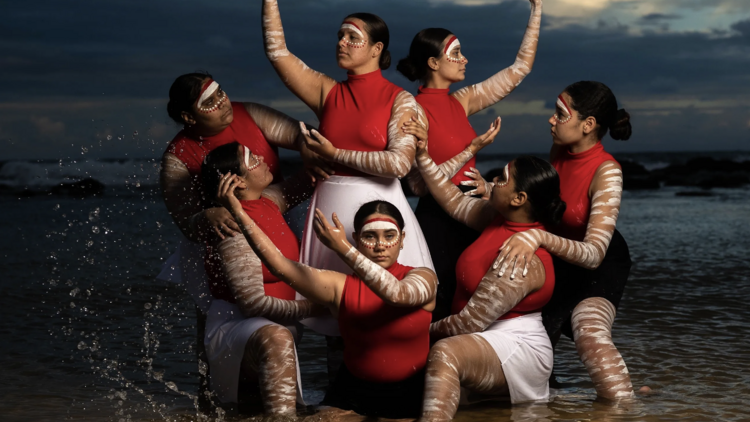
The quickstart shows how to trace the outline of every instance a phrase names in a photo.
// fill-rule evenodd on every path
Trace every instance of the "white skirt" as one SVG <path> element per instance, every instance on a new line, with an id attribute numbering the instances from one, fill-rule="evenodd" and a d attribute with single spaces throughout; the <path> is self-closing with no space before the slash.
<path id="1" fill-rule="evenodd" d="M 236 403 L 242 360 L 248 339 L 257 330 L 268 325 L 281 325 L 262 317 L 247 318 L 242 315 L 240 309 L 235 305 L 220 299 L 214 299 L 207 315 L 206 332 L 204 342 L 210 370 L 210 387 L 222 403 Z M 295 357 L 297 368 L 297 403 L 305 405 L 302 394 L 299 361 L 295 347 Z M 301 335 L 301 331 L 295 325 L 285 326 L 292 333 L 296 345 Z"/>
<path id="2" fill-rule="evenodd" d="M 493 322 L 483 333 L 475 333 L 483 338 L 492 346 L 501 362 L 503 371 L 509 387 L 511 403 L 518 403 L 549 399 L 549 385 L 548 381 L 553 367 L 553 351 L 551 343 L 542 322 L 541 313 L 533 313 L 524 316 Z"/>
<path id="3" fill-rule="evenodd" d="M 404 246 L 397 261 L 404 266 L 434 268 L 428 247 L 418 222 L 404 194 L 398 179 L 378 177 L 332 176 L 330 178 L 318 184 L 312 197 L 301 242 L 300 262 L 315 268 L 335 271 L 347 274 L 352 273 L 352 269 L 338 257 L 336 253 L 325 246 L 318 240 L 314 232 L 313 225 L 316 208 L 320 209 L 332 225 L 331 216 L 335 211 L 345 228 L 348 241 L 354 244 L 352 236 L 354 216 L 361 206 L 371 201 L 380 200 L 389 202 L 398 208 L 404 220 Z M 338 323 L 332 316 L 305 319 L 300 322 L 322 334 L 332 336 L 339 336 Z"/>

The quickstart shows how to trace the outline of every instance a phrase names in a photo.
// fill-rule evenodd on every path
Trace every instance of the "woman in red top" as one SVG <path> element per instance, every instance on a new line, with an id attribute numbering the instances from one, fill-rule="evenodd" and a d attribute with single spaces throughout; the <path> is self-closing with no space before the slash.
<path id="1" fill-rule="evenodd" d="M 169 144 L 161 160 L 160 183 L 165 204 L 175 223 L 185 237 L 181 242 L 177 253 L 171 257 L 159 279 L 183 281 L 201 310 L 205 313 L 210 305 L 210 295 L 204 280 L 203 257 L 199 244 L 209 239 L 214 233 L 221 238 L 239 233 L 239 229 L 226 210 L 221 207 L 212 206 L 211 199 L 205 196 L 200 178 L 201 164 L 209 152 L 219 146 L 236 141 L 252 150 L 257 155 L 263 157 L 275 181 L 281 181 L 281 176 L 277 151 L 278 147 L 305 151 L 297 121 L 275 110 L 256 103 L 232 103 L 219 84 L 208 73 L 192 73 L 179 76 L 172 85 L 169 94 L 170 98 L 167 108 L 170 117 L 184 127 Z M 303 157 L 309 164 L 314 154 L 304 153 Z"/>
<path id="2" fill-rule="evenodd" d="M 295 291 L 275 277 L 261 262 L 242 236 L 229 236 L 212 242 L 206 265 L 213 300 L 207 314 L 204 344 L 209 364 L 212 389 L 222 403 L 237 402 L 237 390 L 241 373 L 257 381 L 266 414 L 272 415 L 295 414 L 295 397 L 302 401 L 295 343 L 301 333 L 295 324 L 300 319 L 308 317 L 314 312 L 313 305 L 306 300 L 295 300 Z M 297 260 L 299 242 L 281 214 L 309 197 L 312 190 L 304 175 L 271 186 L 273 176 L 263 157 L 255 155 L 248 147 L 234 142 L 216 148 L 207 155 L 201 167 L 202 184 L 208 197 L 216 198 L 223 174 L 232 174 L 238 181 L 234 193 L 247 214 L 251 215 L 273 244 L 288 259 Z"/>
<path id="3" fill-rule="evenodd" d="M 475 172 L 475 156 L 479 149 L 492 142 L 501 124 L 498 117 L 489 132 L 479 138 L 469 122 L 468 117 L 501 101 L 514 90 L 531 71 L 534 63 L 539 36 L 542 7 L 542 0 L 531 0 L 531 15 L 519 51 L 513 64 L 484 81 L 450 93 L 451 84 L 464 81 L 468 61 L 461 51 L 461 45 L 456 36 L 445 28 L 428 28 L 421 31 L 414 37 L 407 57 L 399 61 L 397 70 L 411 81 L 420 81 L 421 85 L 416 100 L 423 108 L 429 124 L 428 132 L 431 156 L 445 174 L 469 196 L 476 192 L 473 188 L 477 183 L 467 176 Z M 454 270 L 459 256 L 478 236 L 477 232 L 453 219 L 444 212 L 425 188 L 419 172 L 413 172 L 409 178 L 411 189 L 421 197 L 416 211 L 416 215 L 427 241 L 440 282 L 438 293 L 438 304 L 433 316 L 438 319 L 448 316 L 456 281 Z M 406 123 L 411 129 L 417 127 L 416 123 Z M 457 160 L 461 154 L 465 155 L 465 159 Z"/>
<path id="4" fill-rule="evenodd" d="M 482 233 L 478 239 L 464 251 L 458 260 L 456 268 L 457 288 L 453 303 L 453 315 L 432 324 L 430 330 L 433 340 L 440 339 L 431 350 L 426 373 L 426 384 L 421 420 L 450 420 L 456 414 L 462 387 L 474 393 L 509 396 L 513 403 L 547 399 L 549 394 L 548 381 L 553 365 L 552 347 L 542 324 L 541 311 L 552 295 L 555 279 L 551 256 L 541 248 L 529 260 L 529 272 L 526 277 L 513 280 L 508 275 L 498 276 L 492 268 L 494 249 L 513 234 L 544 228 L 543 224 L 553 224 L 560 220 L 566 205 L 560 198 L 559 178 L 553 167 L 544 161 L 530 156 L 518 157 L 507 165 L 502 176 L 497 176 L 489 201 L 466 196 L 441 172 L 424 148 L 425 141 L 418 142 L 417 165 L 430 192 L 447 213 L 457 220 Z"/>
<path id="5" fill-rule="evenodd" d="M 332 387 L 322 404 L 352 410 L 364 415 L 394 418 L 414 417 L 418 416 L 424 381 L 424 369 L 429 351 L 429 327 L 434 306 L 437 281 L 433 271 L 425 267 L 412 268 L 398 263 L 399 254 L 404 245 L 403 219 L 398 209 L 385 201 L 373 201 L 359 208 L 353 220 L 355 247 L 347 240 L 344 226 L 334 212 L 332 227 L 320 210 L 315 210 L 315 232 L 323 244 L 332 249 L 355 273 L 349 274 L 327 270 L 319 270 L 286 258 L 277 250 L 263 231 L 257 229 L 257 223 L 245 213 L 240 203 L 231 192 L 235 182 L 226 181 L 222 202 L 240 223 L 249 244 L 271 272 L 309 299 L 329 308 L 333 315 L 339 317 L 339 327 L 344 343 L 344 362 Z"/>
<path id="6" fill-rule="evenodd" d="M 544 311 L 544 322 L 553 344 L 564 334 L 575 341 L 577 350 L 593 381 L 598 395 L 610 399 L 628 398 L 633 396 L 632 385 L 626 365 L 611 338 L 611 331 L 617 308 L 628 278 L 631 262 L 627 245 L 615 226 L 619 214 L 622 192 L 622 172 L 620 166 L 611 155 L 605 152 L 601 141 L 608 131 L 614 140 L 627 140 L 631 134 L 630 116 L 625 110 L 617 108 L 616 98 L 609 88 L 600 82 L 582 81 L 569 86 L 558 96 L 555 114 L 549 119 L 553 143 L 550 159 L 559 173 L 562 185 L 562 197 L 569 204 L 561 223 L 550 232 L 533 230 L 513 236 L 502 249 L 496 265 L 502 265 L 500 273 L 510 269 L 511 274 L 520 269 L 537 248 L 542 247 L 557 257 L 555 264 L 558 286 L 550 303 Z"/>

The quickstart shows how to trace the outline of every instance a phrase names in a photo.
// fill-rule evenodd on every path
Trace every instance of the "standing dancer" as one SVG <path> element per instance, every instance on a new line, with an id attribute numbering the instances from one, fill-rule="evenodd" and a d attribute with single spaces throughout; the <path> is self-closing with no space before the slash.
<path id="1" fill-rule="evenodd" d="M 262 12 L 265 48 L 268 59 L 289 89 L 315 112 L 320 120 L 320 130 L 307 131 L 307 145 L 314 151 L 335 163 L 335 175 L 317 185 L 308 214 L 301 246 L 301 261 L 313 267 L 344 272 L 349 268 L 333 251 L 327 248 L 314 236 L 313 225 L 315 218 L 314 209 L 319 208 L 326 216 L 336 210 L 348 233 L 352 232 L 353 217 L 359 205 L 376 199 L 391 202 L 404 216 L 404 229 L 409 235 L 399 259 L 402 264 L 415 267 L 434 267 L 428 249 L 418 223 L 404 195 L 398 180 L 409 172 L 414 159 L 415 138 L 402 130 L 403 123 L 418 116 L 418 106 L 412 95 L 388 81 L 380 73 L 390 65 L 389 34 L 386 24 L 377 16 L 366 13 L 356 13 L 346 17 L 338 31 L 337 60 L 339 67 L 347 70 L 347 80 L 339 82 L 308 67 L 287 49 L 277 0 L 264 0 Z M 325 335 L 338 335 L 337 324 L 333 320 L 304 322 Z"/>
<path id="2" fill-rule="evenodd" d="M 503 175 L 496 177 L 489 201 L 466 196 L 440 170 L 423 148 L 424 140 L 418 142 L 417 163 L 426 185 L 437 202 L 455 219 L 482 233 L 479 238 L 462 253 L 456 265 L 457 288 L 452 307 L 453 315 L 432 324 L 430 329 L 433 340 L 440 339 L 431 350 L 426 373 L 426 381 L 421 420 L 438 421 L 451 420 L 455 414 L 461 397 L 461 387 L 485 395 L 509 395 L 513 403 L 547 399 L 549 394 L 548 381 L 553 365 L 552 347 L 542 324 L 541 310 L 553 294 L 555 279 L 551 255 L 540 248 L 529 259 L 530 270 L 526 278 L 511 279 L 509 273 L 499 277 L 491 267 L 496 255 L 492 251 L 515 233 L 524 233 L 529 230 L 543 230 L 544 225 L 558 222 L 566 206 L 560 198 L 559 176 L 551 165 L 540 159 L 528 156 L 518 157 L 505 167 Z"/>
<path id="3" fill-rule="evenodd" d="M 519 50 L 514 63 L 483 82 L 449 93 L 451 84 L 464 80 L 468 61 L 461 51 L 461 44 L 455 35 L 447 29 L 437 28 L 428 28 L 421 31 L 414 37 L 407 57 L 399 61 L 397 70 L 412 81 L 419 80 L 422 84 L 415 99 L 423 108 L 429 123 L 429 143 L 431 156 L 445 174 L 468 195 L 475 193 L 472 189 L 477 184 L 466 175 L 474 172 L 475 156 L 480 148 L 492 142 L 494 135 L 490 132 L 478 137 L 468 120 L 469 116 L 495 104 L 511 93 L 532 70 L 538 45 L 542 7 L 542 0 L 531 0 L 531 15 Z M 479 236 L 477 232 L 455 220 L 442 210 L 433 197 L 426 192 L 419 172 L 415 170 L 409 176 L 410 186 L 415 193 L 421 196 L 416 212 L 417 218 L 426 238 L 440 283 L 438 291 L 438 305 L 432 317 L 439 319 L 449 314 L 456 281 L 454 269 L 459 256 Z M 415 122 L 407 122 L 407 133 L 416 135 L 420 125 Z M 499 118 L 492 124 L 499 130 L 500 122 Z"/>
<path id="4" fill-rule="evenodd" d="M 286 258 L 274 246 L 268 237 L 244 211 L 230 189 L 224 189 L 223 203 L 240 223 L 246 240 L 271 272 L 309 299 L 328 307 L 333 315 L 339 317 L 338 322 L 344 343 L 344 362 L 333 385 L 322 404 L 354 411 L 363 415 L 395 418 L 418 417 L 425 379 L 424 369 L 429 351 L 430 312 L 434 309 L 437 279 L 433 271 L 427 267 L 414 268 L 397 263 L 405 238 L 404 221 L 398 209 L 386 201 L 374 201 L 361 206 L 354 216 L 354 234 L 356 249 L 347 239 L 344 226 L 334 213 L 332 227 L 319 209 L 315 211 L 314 230 L 321 241 L 347 264 L 349 274 L 327 270 L 319 270 Z"/>
<path id="5" fill-rule="evenodd" d="M 608 131 L 614 140 L 628 140 L 631 134 L 630 115 L 623 109 L 618 110 L 615 96 L 607 86 L 599 82 L 583 81 L 568 86 L 558 98 L 555 113 L 549 120 L 553 143 L 550 158 L 559 173 L 562 184 L 562 197 L 568 205 L 560 226 L 551 228 L 552 232 L 533 230 L 513 236 L 502 248 L 494 267 L 500 267 L 500 274 L 510 272 L 512 278 L 519 272 L 525 274 L 527 260 L 537 248 L 543 247 L 559 259 L 555 260 L 557 283 L 554 296 L 543 312 L 545 326 L 554 347 L 562 333 L 574 340 L 579 356 L 586 367 L 600 397 L 611 399 L 628 398 L 634 395 L 631 380 L 624 360 L 612 341 L 611 331 L 617 308 L 621 299 L 631 266 L 629 251 L 624 239 L 616 229 L 622 194 L 622 170 L 616 160 L 605 151 L 601 141 Z"/>
<path id="6" fill-rule="evenodd" d="M 264 266 L 242 236 L 228 236 L 213 243 L 215 253 L 207 256 L 206 264 L 213 301 L 207 315 L 204 343 L 210 370 L 211 387 L 222 403 L 237 402 L 238 385 L 241 373 L 257 383 L 266 415 L 295 415 L 295 398 L 303 404 L 295 345 L 301 334 L 295 322 L 313 314 L 315 307 L 306 300 L 295 300 L 295 291 L 276 277 Z M 207 196 L 216 199 L 227 194 L 223 191 L 231 187 L 245 213 L 250 214 L 277 249 L 288 259 L 299 260 L 299 242 L 281 214 L 308 198 L 313 190 L 303 175 L 269 187 L 273 177 L 263 157 L 255 155 L 245 146 L 235 142 L 217 147 L 204 160 L 201 173 Z M 236 175 L 234 185 L 222 180 L 223 175 Z"/>

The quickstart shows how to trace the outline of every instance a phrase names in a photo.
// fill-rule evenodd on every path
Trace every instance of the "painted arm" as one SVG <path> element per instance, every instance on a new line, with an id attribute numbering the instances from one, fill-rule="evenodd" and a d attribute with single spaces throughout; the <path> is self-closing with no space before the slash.
<path id="1" fill-rule="evenodd" d="M 431 158 L 424 147 L 421 147 L 416 159 L 418 168 L 427 187 L 438 204 L 454 219 L 478 231 L 482 231 L 493 221 L 497 214 L 488 201 L 465 196 L 458 187 L 453 184 L 450 179 L 445 176 Z"/>
<path id="2" fill-rule="evenodd" d="M 269 144 L 277 147 L 299 151 L 303 143 L 300 133 L 298 122 L 287 115 L 270 107 L 255 103 L 245 101 L 244 105 L 249 114 L 261 131 Z"/>
<path id="3" fill-rule="evenodd" d="M 531 6 L 531 13 L 528 25 L 515 60 L 513 64 L 484 81 L 461 89 L 452 94 L 463 106 L 469 116 L 497 103 L 513 91 L 531 71 L 533 66 L 537 49 L 541 21 L 542 5 L 542 0 L 530 0 Z"/>
<path id="4" fill-rule="evenodd" d="M 311 197 L 314 189 L 308 182 L 308 177 L 305 172 L 301 171 L 294 176 L 282 182 L 271 185 L 262 192 L 262 195 L 272 200 L 279 208 L 282 214 L 293 208 Z"/>
<path id="5" fill-rule="evenodd" d="M 345 275 L 335 272 L 315 269 L 300 263 L 288 259 L 280 252 L 268 237 L 244 211 L 239 201 L 234 195 L 234 189 L 241 183 L 241 179 L 235 176 L 227 174 L 221 179 L 217 200 L 230 211 L 232 215 L 239 224 L 245 239 L 256 255 L 266 266 L 270 272 L 310 300 L 328 307 L 336 316 L 341 292 L 345 281 Z"/>
<path id="6" fill-rule="evenodd" d="M 262 266 L 261 261 L 252 249 L 245 238 L 240 236 L 226 238 L 218 244 L 218 252 L 222 262 L 223 271 L 237 304 L 245 317 L 264 317 L 274 321 L 303 319 L 310 316 L 313 308 L 311 302 L 304 300 L 285 300 L 266 295 L 263 284 Z"/>
<path id="7" fill-rule="evenodd" d="M 404 90 L 397 95 L 392 108 L 388 128 L 388 140 L 386 150 L 382 151 L 358 151 L 338 149 L 334 146 L 316 130 L 303 130 L 306 136 L 306 145 L 324 158 L 368 174 L 377 176 L 401 178 L 407 175 L 414 160 L 415 148 L 415 137 L 406 133 L 400 128 L 412 117 L 418 115 L 418 106 L 413 96 Z"/>
<path id="8" fill-rule="evenodd" d="M 413 269 L 400 281 L 384 268 L 364 256 L 348 242 L 343 224 L 339 220 L 335 213 L 332 215 L 333 228 L 329 223 L 321 211 L 317 208 L 315 212 L 314 228 L 317 236 L 323 244 L 337 253 L 347 265 L 349 265 L 370 289 L 383 300 L 393 306 L 410 307 L 427 305 L 435 300 L 437 287 L 437 276 L 431 269 L 422 267 Z"/>
<path id="9" fill-rule="evenodd" d="M 284 32 L 280 15 L 278 4 L 276 0 L 264 0 L 262 8 L 262 24 L 264 39 L 264 43 L 266 55 L 279 76 L 287 87 L 320 117 L 326 96 L 330 90 L 337 82 L 331 78 L 311 69 L 287 49 Z"/>
<path id="10" fill-rule="evenodd" d="M 463 334 L 482 332 L 491 324 L 514 307 L 529 294 L 544 286 L 546 276 L 544 266 L 539 258 L 534 255 L 529 266 L 529 273 L 527 277 L 514 280 L 510 279 L 509 275 L 497 276 L 492 268 L 490 267 L 465 307 L 458 313 L 431 324 L 430 331 L 432 340 Z"/>
<path id="11" fill-rule="evenodd" d="M 591 197 L 591 210 L 585 236 L 583 241 L 576 241 L 557 236 L 545 231 L 535 229 L 513 235 L 501 248 L 500 255 L 493 265 L 494 269 L 501 265 L 500 275 L 512 264 L 511 277 L 517 268 L 521 268 L 521 260 L 525 260 L 540 247 L 544 247 L 550 253 L 570 263 L 589 269 L 596 269 L 603 260 L 616 227 L 616 223 L 619 213 L 623 185 L 621 169 L 617 163 L 612 161 L 608 161 L 599 166 L 592 181 L 590 189 L 593 193 Z"/>

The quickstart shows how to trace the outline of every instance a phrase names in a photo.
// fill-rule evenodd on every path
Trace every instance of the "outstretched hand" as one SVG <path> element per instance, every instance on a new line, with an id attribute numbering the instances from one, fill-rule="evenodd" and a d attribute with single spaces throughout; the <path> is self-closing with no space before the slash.
<path id="1" fill-rule="evenodd" d="M 324 245 L 335 252 L 345 254 L 351 246 L 346 237 L 345 228 L 343 224 L 339 220 L 335 212 L 332 215 L 332 220 L 335 226 L 331 226 L 320 209 L 315 209 L 315 217 L 313 221 L 313 227 L 317 237 Z"/>
<path id="2" fill-rule="evenodd" d="M 475 167 L 470 167 L 470 171 L 465 171 L 464 175 L 472 179 L 468 181 L 462 181 L 459 183 L 463 186 L 472 186 L 476 188 L 463 194 L 469 196 L 481 196 L 481 199 L 486 200 L 490 199 L 492 189 L 494 185 L 490 182 L 488 182 L 482 177 L 480 172 Z"/>
<path id="3" fill-rule="evenodd" d="M 518 271 L 522 271 L 521 274 L 524 278 L 528 271 L 528 264 L 536 251 L 540 246 L 540 242 L 533 232 L 538 229 L 534 229 L 523 232 L 518 232 L 506 240 L 500 248 L 499 254 L 493 265 L 493 269 L 500 269 L 497 276 L 502 276 L 510 266 L 511 272 L 510 279 L 513 280 Z"/>
<path id="4" fill-rule="evenodd" d="M 316 129 L 308 130 L 306 126 L 303 122 L 300 122 L 300 127 L 302 135 L 304 136 L 305 146 L 313 152 L 317 154 L 325 160 L 333 160 L 337 152 L 337 148 L 321 134 Z"/>
<path id="5" fill-rule="evenodd" d="M 501 125 L 501 118 L 497 117 L 491 124 L 487 132 L 473 139 L 469 147 L 473 155 L 476 155 L 480 150 L 489 145 L 493 143 L 495 138 L 499 132 Z"/>

